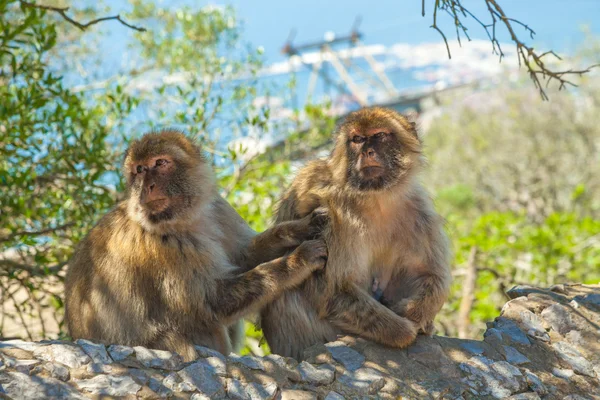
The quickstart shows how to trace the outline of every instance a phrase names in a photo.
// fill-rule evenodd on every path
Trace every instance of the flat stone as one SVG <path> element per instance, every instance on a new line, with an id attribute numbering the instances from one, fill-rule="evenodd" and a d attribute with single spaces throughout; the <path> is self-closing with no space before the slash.
<path id="1" fill-rule="evenodd" d="M 175 372 L 171 372 L 166 376 L 162 382 L 163 385 L 167 388 L 173 390 L 177 390 L 178 392 L 178 384 L 182 382 L 182 378 Z"/>
<path id="2" fill-rule="evenodd" d="M 70 378 L 70 374 L 69 370 L 65 366 L 50 362 L 48 362 L 43 365 L 44 369 L 49 372 L 52 378 L 58 379 L 62 381 L 68 381 Z"/>
<path id="3" fill-rule="evenodd" d="M 226 357 L 221 353 L 213 349 L 211 349 L 207 347 L 201 346 L 195 345 L 197 346 L 194 346 L 199 356 L 204 358 L 213 357 L 219 358 L 225 361 Z"/>
<path id="4" fill-rule="evenodd" d="M 531 362 L 530 360 L 513 347 L 504 345 L 503 348 L 503 354 L 507 362 L 511 364 L 515 364 L 518 365 Z"/>
<path id="5" fill-rule="evenodd" d="M 541 317 L 528 310 L 526 311 L 521 311 L 520 314 L 521 322 L 525 329 L 528 336 L 532 337 L 536 339 L 548 342 L 550 338 L 544 327 L 544 322 Z"/>
<path id="6" fill-rule="evenodd" d="M 91 358 L 78 346 L 71 344 L 54 344 L 46 346 L 40 347 L 34 350 L 34 356 L 42 360 L 52 362 L 57 362 L 65 365 L 70 368 L 78 368 L 91 362 Z"/>
<path id="7" fill-rule="evenodd" d="M 6 362 L 7 367 L 13 368 L 18 371 L 24 373 L 29 374 L 30 370 L 36 366 L 37 365 L 41 363 L 41 361 L 37 360 L 29 360 L 11 359 L 10 362 Z M 5 359 L 5 361 L 9 361 L 7 360 Z"/>
<path id="8" fill-rule="evenodd" d="M 298 363 L 295 359 L 291 358 L 283 357 L 279 355 L 275 354 L 270 354 L 266 356 L 265 355 L 264 359 L 272 362 L 278 366 L 283 369 L 287 369 L 297 367 Z"/>
<path id="9" fill-rule="evenodd" d="M 576 329 L 576 326 L 572 323 L 571 318 L 569 311 L 566 307 L 559 304 L 555 304 L 546 308 L 541 312 L 541 316 L 551 327 L 555 331 L 564 336 L 566 334 L 573 329 Z"/>
<path id="10" fill-rule="evenodd" d="M 355 371 L 348 371 L 338 377 L 336 383 L 341 387 L 342 391 L 348 390 L 361 395 L 370 395 L 374 394 L 385 386 L 385 378 L 380 372 L 371 368 L 362 368 Z"/>
<path id="11" fill-rule="evenodd" d="M 600 293 L 592 293 L 585 295 L 575 296 L 574 300 L 580 303 L 592 305 L 600 307 Z"/>
<path id="12" fill-rule="evenodd" d="M 119 362 L 124 360 L 128 357 L 133 354 L 135 350 L 132 347 L 120 345 L 112 345 L 108 347 L 108 351 L 110 355 L 114 361 Z"/>
<path id="13" fill-rule="evenodd" d="M 236 400 L 247 400 L 251 397 L 246 393 L 242 384 L 240 381 L 234 378 L 232 378 L 227 380 L 226 391 L 229 398 Z"/>
<path id="14" fill-rule="evenodd" d="M 578 350 L 567 342 L 558 342 L 551 345 L 555 351 L 561 359 L 571 366 L 574 371 L 580 374 L 592 377 L 596 376 L 593 366 L 589 361 L 584 358 Z"/>
<path id="15" fill-rule="evenodd" d="M 318 368 L 309 363 L 302 361 L 297 367 L 297 371 L 300 373 L 301 381 L 316 385 L 327 385 L 333 382 L 335 375 L 333 368 L 328 368 L 327 366 Z"/>
<path id="16" fill-rule="evenodd" d="M 541 399 L 539 395 L 537 393 L 533 392 L 528 392 L 526 393 L 522 393 L 514 395 L 511 396 L 506 399 L 508 400 L 539 400 Z"/>
<path id="17" fill-rule="evenodd" d="M 75 384 L 81 389 L 92 394 L 98 395 L 117 396 L 121 396 L 134 395 L 141 389 L 141 385 L 136 382 L 129 376 L 98 375 L 90 379 L 75 381 Z"/>
<path id="18" fill-rule="evenodd" d="M 325 400 L 345 400 L 345 398 L 341 395 L 336 392 L 332 391 L 330 391 L 324 399 Z"/>
<path id="19" fill-rule="evenodd" d="M 303 351 L 303 360 L 304 360 L 312 364 L 316 364 L 331 363 L 333 359 L 330 353 L 323 343 L 318 343 L 308 348 Z"/>
<path id="20" fill-rule="evenodd" d="M 203 362 L 213 368 L 214 372 L 218 375 L 223 377 L 227 375 L 227 370 L 226 363 L 224 358 L 219 358 L 212 356 L 205 359 L 197 361 L 199 362 Z"/>
<path id="21" fill-rule="evenodd" d="M 361 354 L 347 346 L 346 344 L 340 341 L 328 343 L 325 346 L 335 360 L 343 365 L 346 369 L 350 371 L 354 371 L 358 369 L 363 365 L 365 361 L 365 357 Z"/>
<path id="22" fill-rule="evenodd" d="M 485 349 L 485 348 L 482 342 L 480 342 L 472 340 L 465 340 L 460 342 L 459 346 L 463 349 L 474 355 L 480 355 L 484 353 Z"/>
<path id="23" fill-rule="evenodd" d="M 523 377 L 518 368 L 511 365 L 504 361 L 494 361 L 486 357 L 480 356 L 474 356 L 465 363 L 460 363 L 460 368 L 466 373 L 468 378 L 466 382 L 475 384 L 481 394 L 488 394 L 496 398 L 503 399 L 520 390 L 525 388 L 525 383 Z"/>
<path id="24" fill-rule="evenodd" d="M 41 347 L 47 346 L 44 344 L 33 342 L 29 342 L 18 339 L 14 339 L 12 340 L 0 341 L 0 349 L 8 349 L 12 348 L 19 349 L 27 351 L 32 352 Z"/>
<path id="25" fill-rule="evenodd" d="M 288 390 L 282 390 L 281 395 L 281 400 L 317 400 L 317 395 L 312 392 L 300 390 L 292 390 L 286 389 Z"/>
<path id="26" fill-rule="evenodd" d="M 100 363 L 95 363 L 93 362 L 88 364 L 86 368 L 89 373 L 94 374 L 101 374 L 105 373 L 110 374 L 113 370 L 111 365 L 104 364 Z"/>
<path id="27" fill-rule="evenodd" d="M 172 352 L 161 350 L 151 350 L 140 346 L 134 347 L 136 355 L 136 359 L 148 368 L 157 368 L 167 370 L 178 370 L 183 363 L 181 356 Z"/>
<path id="28" fill-rule="evenodd" d="M 247 385 L 245 389 L 247 394 L 251 400 L 269 400 L 274 399 L 277 392 L 277 385 L 274 383 L 270 383 L 266 385 L 261 385 L 254 382 Z"/>
<path id="29" fill-rule="evenodd" d="M 514 299 L 519 297 L 526 296 L 531 293 L 534 293 L 540 291 L 540 289 L 527 285 L 517 285 L 507 291 L 506 294 L 510 297 L 508 298 Z"/>
<path id="30" fill-rule="evenodd" d="M 90 341 L 82 339 L 76 340 L 76 342 L 92 360 L 94 363 L 101 364 L 108 364 L 112 363 L 112 359 L 109 356 L 104 345 L 94 343 Z"/>
<path id="31" fill-rule="evenodd" d="M 552 374 L 560 378 L 568 380 L 575 374 L 573 370 L 569 369 L 565 369 L 557 368 L 556 367 L 552 369 Z"/>
<path id="32" fill-rule="evenodd" d="M 22 400 L 38 400 L 42 398 L 53 399 L 68 399 L 83 400 L 87 398 L 79 393 L 71 386 L 53 378 L 38 376 L 32 376 L 19 372 L 2 372 L 0 375 L 0 384 L 5 394 L 11 398 Z"/>
<path id="33" fill-rule="evenodd" d="M 208 396 L 202 394 L 196 393 L 195 393 L 191 395 L 190 400 L 210 400 L 212 399 Z"/>
<path id="34" fill-rule="evenodd" d="M 197 390 L 202 393 L 211 397 L 224 396 L 225 390 L 214 369 L 214 368 L 205 362 L 199 361 L 191 364 L 178 372 L 178 374 L 182 380 L 178 387 L 182 391 L 188 391 Z M 187 390 L 188 386 L 192 388 L 192 390 Z"/>
<path id="35" fill-rule="evenodd" d="M 515 322 L 506 318 L 502 317 L 498 317 L 494 323 L 494 328 L 498 330 L 502 335 L 503 339 L 505 339 L 511 342 L 523 345 L 529 346 L 531 343 L 526 335 Z"/>
<path id="36" fill-rule="evenodd" d="M 531 389 L 541 396 L 548 394 L 548 391 L 546 387 L 539 377 L 528 369 L 524 369 L 524 373 L 526 381 L 530 389 Z"/>
<path id="37" fill-rule="evenodd" d="M 231 362 L 235 363 L 240 364 L 250 369 L 257 370 L 265 371 L 265 368 L 263 364 L 262 360 L 256 357 L 247 355 L 248 356 L 240 356 L 236 354 L 231 353 L 228 357 Z"/>

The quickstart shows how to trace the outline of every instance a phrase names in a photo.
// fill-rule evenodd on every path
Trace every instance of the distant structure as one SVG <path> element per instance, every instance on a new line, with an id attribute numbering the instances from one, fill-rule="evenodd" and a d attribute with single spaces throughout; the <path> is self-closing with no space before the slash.
<path id="1" fill-rule="evenodd" d="M 338 103 L 344 103 L 349 110 L 365 106 L 377 105 L 389 107 L 401 112 L 412 111 L 421 113 L 424 100 L 436 100 L 435 94 L 458 86 L 440 88 L 433 85 L 416 89 L 398 91 L 385 72 L 385 69 L 374 57 L 363 44 L 361 40 L 363 35 L 358 29 L 361 19 L 357 17 L 351 29 L 349 34 L 339 36 L 330 31 L 326 33 L 323 40 L 299 44 L 292 43 L 297 31 L 292 30 L 281 52 L 288 56 L 290 63 L 300 63 L 310 71 L 306 93 L 306 103 L 311 103 L 319 78 L 323 81 L 326 93 L 331 93 L 332 88 L 337 92 L 337 96 L 332 98 Z M 318 58 L 314 60 L 315 50 L 318 50 Z M 330 66 L 334 70 L 337 76 L 331 73 Z M 360 77 L 362 81 L 355 80 L 354 76 Z M 305 61 L 310 57 L 310 62 Z"/>

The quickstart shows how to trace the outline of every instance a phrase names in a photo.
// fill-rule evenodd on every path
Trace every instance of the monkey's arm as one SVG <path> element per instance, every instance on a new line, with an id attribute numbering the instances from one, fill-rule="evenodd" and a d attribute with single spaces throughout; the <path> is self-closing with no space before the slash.
<path id="1" fill-rule="evenodd" d="M 321 208 L 298 220 L 281 222 L 261 233 L 253 237 L 246 250 L 246 256 L 242 263 L 242 268 L 247 269 L 252 268 L 257 265 L 282 256 L 301 244 L 303 242 L 307 240 L 316 239 L 320 234 L 328 219 L 327 209 Z"/>
<path id="2" fill-rule="evenodd" d="M 399 316 L 375 300 L 366 292 L 353 283 L 348 283 L 331 295 L 321 311 L 332 324 L 346 333 L 353 334 L 392 347 L 403 348 L 412 343 L 416 338 L 417 328 L 414 323 L 407 319 Z"/>
<path id="3" fill-rule="evenodd" d="M 305 242 L 291 254 L 259 265 L 251 270 L 231 278 L 218 280 L 215 294 L 209 301 L 210 305 L 217 317 L 222 323 L 227 324 L 250 313 L 257 311 L 284 291 L 298 285 L 308 278 L 314 271 L 324 267 L 327 254 L 327 248 L 322 240 L 314 240 Z"/>

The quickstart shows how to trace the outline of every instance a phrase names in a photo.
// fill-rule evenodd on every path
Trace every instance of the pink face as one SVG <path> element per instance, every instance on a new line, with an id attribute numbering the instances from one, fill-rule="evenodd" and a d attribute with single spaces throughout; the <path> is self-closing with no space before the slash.
<path id="1" fill-rule="evenodd" d="M 372 128 L 362 132 L 354 130 L 349 134 L 350 144 L 350 150 L 354 153 L 356 161 L 354 167 L 361 176 L 366 179 L 371 179 L 385 174 L 385 168 L 381 154 L 385 152 L 386 145 L 390 140 L 392 134 L 390 130 L 385 128 Z"/>
<path id="2" fill-rule="evenodd" d="M 132 186 L 140 188 L 140 202 L 142 206 L 152 213 L 159 213 L 167 209 L 171 204 L 173 200 L 173 194 L 170 187 L 173 180 L 173 176 L 177 170 L 176 165 L 172 157 L 168 155 L 160 155 L 143 160 L 139 160 L 131 163 Z"/>

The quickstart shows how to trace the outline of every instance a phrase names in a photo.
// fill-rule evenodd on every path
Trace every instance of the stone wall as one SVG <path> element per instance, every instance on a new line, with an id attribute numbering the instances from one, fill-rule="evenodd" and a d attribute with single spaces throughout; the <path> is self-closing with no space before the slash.
<path id="1" fill-rule="evenodd" d="M 445 399 L 600 399 L 600 286 L 572 285 L 557 285 L 548 290 L 519 286 L 507 292 L 512 299 L 503 307 L 500 317 L 490 323 L 482 341 L 441 337 L 420 337 L 415 344 L 404 350 L 394 350 L 351 337 L 340 338 L 337 342 L 312 347 L 305 352 L 305 360 L 301 362 L 272 355 L 263 358 L 233 355 L 225 356 L 209 349 L 198 347 L 200 357 L 196 362 L 184 364 L 178 355 L 139 347 L 105 346 L 81 340 L 74 343 L 54 341 L 40 342 L 0 341 L 0 396 L 17 399 L 66 398 L 72 399 L 125 397 L 132 398 L 149 398 L 314 399 L 374 398 Z"/>

